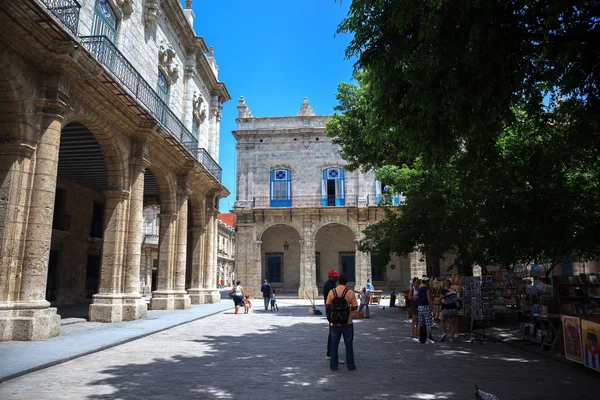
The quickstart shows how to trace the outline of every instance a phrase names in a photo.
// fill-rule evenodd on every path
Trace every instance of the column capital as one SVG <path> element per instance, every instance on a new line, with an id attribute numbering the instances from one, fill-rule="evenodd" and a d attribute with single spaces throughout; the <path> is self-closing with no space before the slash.
<path id="1" fill-rule="evenodd" d="M 104 194 L 106 198 L 120 199 L 123 200 L 128 198 L 130 194 L 130 192 L 129 191 L 120 189 L 115 187 L 115 188 L 108 189 L 104 191 Z"/>
<path id="2" fill-rule="evenodd" d="M 34 154 L 36 148 L 35 145 L 23 142 L 17 141 L 19 142 L 9 142 L 0 144 L 0 155 L 17 155 L 29 158 Z"/>
<path id="3" fill-rule="evenodd" d="M 176 213 L 160 213 L 158 215 L 161 221 L 169 221 L 173 222 L 174 221 L 178 218 L 178 214 Z"/>

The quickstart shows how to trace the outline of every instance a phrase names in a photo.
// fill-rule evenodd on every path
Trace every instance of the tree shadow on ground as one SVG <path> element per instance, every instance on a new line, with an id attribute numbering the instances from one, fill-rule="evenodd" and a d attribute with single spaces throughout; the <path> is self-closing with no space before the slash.
<path id="1" fill-rule="evenodd" d="M 279 312 L 257 316 L 265 326 L 249 330 L 248 321 L 254 315 L 232 316 L 223 325 L 224 334 L 176 338 L 187 353 L 154 359 L 148 363 L 133 363 L 111 367 L 100 372 L 105 375 L 90 384 L 99 386 L 98 393 L 88 399 L 269 399 L 274 398 L 315 399 L 347 396 L 364 399 L 473 399 L 474 384 L 479 384 L 486 390 L 496 394 L 502 399 L 551 399 L 586 398 L 586 393 L 597 393 L 597 380 L 585 375 L 568 376 L 573 370 L 561 364 L 534 357 L 501 344 L 478 345 L 469 343 L 422 345 L 406 337 L 409 328 L 404 314 L 374 308 L 371 319 L 357 321 L 355 327 L 355 355 L 358 371 L 347 371 L 342 364 L 336 373 L 329 370 L 325 352 L 327 330 L 325 318 L 306 316 L 307 306 L 287 306 Z M 340 343 L 340 353 L 344 355 L 344 345 Z M 109 387 L 111 393 L 102 395 Z M 165 334 L 164 340 L 172 340 Z"/>

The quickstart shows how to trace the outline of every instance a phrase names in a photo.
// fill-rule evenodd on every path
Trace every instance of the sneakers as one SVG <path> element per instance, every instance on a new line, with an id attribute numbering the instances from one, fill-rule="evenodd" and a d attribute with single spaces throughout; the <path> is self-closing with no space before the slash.
<path id="1" fill-rule="evenodd" d="M 444 341 L 446 337 L 446 333 L 444 333 L 441 338 L 440 341 L 444 342 L 442 341 Z"/>
<path id="2" fill-rule="evenodd" d="M 346 364 L 346 361 L 340 358 L 338 360 L 338 364 Z"/>
<path id="3" fill-rule="evenodd" d="M 434 344 L 435 342 L 430 338 L 429 337 L 426 341 L 426 343 L 430 344 Z"/>

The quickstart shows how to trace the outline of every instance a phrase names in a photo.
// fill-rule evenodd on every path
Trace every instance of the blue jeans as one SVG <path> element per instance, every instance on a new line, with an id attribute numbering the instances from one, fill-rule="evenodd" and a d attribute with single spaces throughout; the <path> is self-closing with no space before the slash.
<path id="1" fill-rule="evenodd" d="M 264 303 L 264 310 L 267 311 L 268 311 L 268 306 L 270 301 L 270 297 L 263 297 Z"/>
<path id="2" fill-rule="evenodd" d="M 346 361 L 348 370 L 352 370 L 356 369 L 353 351 L 353 337 L 354 335 L 353 324 L 347 324 L 340 326 L 330 326 L 331 347 L 330 370 L 337 370 L 338 364 L 338 349 L 342 336 L 343 336 L 346 349 Z"/>

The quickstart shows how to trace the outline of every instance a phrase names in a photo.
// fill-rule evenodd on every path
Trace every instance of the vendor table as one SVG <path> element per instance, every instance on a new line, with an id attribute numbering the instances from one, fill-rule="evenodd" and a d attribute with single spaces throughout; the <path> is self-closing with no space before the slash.
<path id="1" fill-rule="evenodd" d="M 534 321 L 534 326 L 540 325 L 542 329 L 545 329 L 547 333 L 541 342 L 540 350 L 543 351 L 549 346 L 548 352 L 552 353 L 554 350 L 561 342 L 562 333 L 560 314 L 524 314 Z"/>

